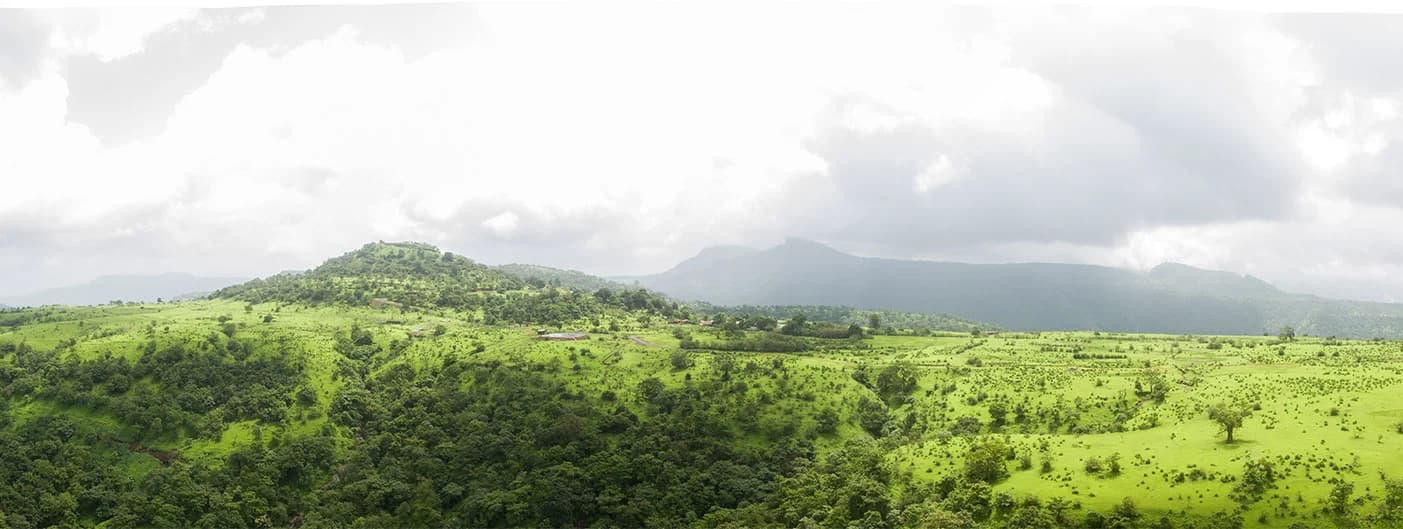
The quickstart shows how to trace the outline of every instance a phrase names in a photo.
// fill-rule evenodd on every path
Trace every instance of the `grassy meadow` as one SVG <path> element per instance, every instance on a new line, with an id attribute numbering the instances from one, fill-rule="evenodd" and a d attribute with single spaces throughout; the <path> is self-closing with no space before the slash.
<path id="1" fill-rule="evenodd" d="M 1113 513 L 1129 499 L 1141 524 L 1179 523 L 1228 517 L 1247 527 L 1352 526 L 1387 521 L 1388 480 L 1403 477 L 1403 343 L 1314 338 L 1173 336 L 1080 332 L 890 335 L 845 339 L 805 338 L 806 351 L 775 353 L 708 349 L 751 332 L 672 324 L 663 317 L 621 312 L 579 321 L 563 330 L 593 331 L 588 341 L 543 342 L 532 325 L 486 325 L 472 312 L 200 300 L 178 303 L 34 309 L 26 320 L 0 329 L 0 368 L 7 370 L 5 426 L 12 431 L 43 418 L 64 417 L 104 440 L 105 459 L 135 484 L 166 466 L 191 464 L 220 469 L 235 454 L 310 436 L 328 438 L 337 458 L 349 458 L 367 442 L 364 423 L 333 420 L 353 363 L 366 384 L 403 372 L 419 378 L 468 365 L 480 370 L 530 373 L 558 384 L 562 397 L 638 417 L 659 416 L 649 385 L 681 390 L 717 411 L 727 442 L 741 449 L 766 450 L 795 438 L 807 442 L 815 462 L 859 444 L 875 450 L 889 479 L 883 484 L 896 512 L 904 497 L 971 478 L 972 454 L 992 444 L 999 454 L 983 512 L 975 508 L 972 521 L 1013 526 L 1014 513 L 1031 498 L 1063 506 L 1055 526 L 1093 526 L 1099 514 Z M 232 414 L 213 427 L 192 424 L 155 431 L 136 424 L 106 399 L 94 404 L 45 391 L 56 379 L 18 390 L 26 365 L 16 347 L 53 352 L 52 365 L 107 361 L 130 363 L 171 346 L 214 351 L 230 346 L 245 363 L 266 355 L 292 359 L 298 381 L 278 387 L 288 411 L 276 421 Z M 1245 412 L 1231 444 L 1209 409 L 1225 405 Z M 374 353 L 350 363 L 343 338 L 353 327 L 366 334 Z M 168 392 L 156 375 L 108 392 L 114 400 L 150 387 Z M 693 525 L 749 525 L 743 517 L 713 519 L 696 512 Z M 69 520 L 78 525 L 110 524 L 89 513 Z M 342 478 L 328 467 L 313 482 Z M 158 460 L 156 453 L 175 454 L 176 463 Z"/>

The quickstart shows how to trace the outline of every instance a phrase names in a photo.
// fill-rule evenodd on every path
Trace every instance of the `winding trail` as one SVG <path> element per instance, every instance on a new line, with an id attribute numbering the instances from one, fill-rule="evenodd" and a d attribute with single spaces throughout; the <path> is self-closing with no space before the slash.
<path id="1" fill-rule="evenodd" d="M 655 347 L 654 345 L 644 340 L 638 336 L 634 335 L 630 335 L 629 338 L 635 343 L 642 346 L 647 347 Z"/>

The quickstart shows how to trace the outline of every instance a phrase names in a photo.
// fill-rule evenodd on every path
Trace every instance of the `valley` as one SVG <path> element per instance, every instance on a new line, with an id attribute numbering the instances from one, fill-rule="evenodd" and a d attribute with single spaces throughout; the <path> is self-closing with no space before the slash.
<path id="1" fill-rule="evenodd" d="M 867 312 L 868 325 L 776 316 L 783 308 L 716 315 L 642 291 L 579 291 L 518 278 L 423 245 L 372 244 L 306 273 L 255 281 L 194 301 L 0 311 L 0 508 L 9 527 L 84 526 L 119 527 L 206 526 L 341 527 L 443 526 L 944 527 L 1246 527 L 1389 526 L 1403 517 L 1403 425 L 1403 343 L 1296 336 L 1227 336 L 909 328 L 882 324 L 882 312 Z M 584 332 L 584 341 L 544 341 L 541 331 Z M 413 300 L 396 306 L 371 299 Z"/>

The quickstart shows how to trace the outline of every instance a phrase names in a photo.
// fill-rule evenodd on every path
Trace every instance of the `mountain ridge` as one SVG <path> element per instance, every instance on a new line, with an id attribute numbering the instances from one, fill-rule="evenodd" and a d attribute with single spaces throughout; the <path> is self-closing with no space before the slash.
<path id="1" fill-rule="evenodd" d="M 627 278 L 681 300 L 696 300 L 722 305 L 833 305 L 950 314 L 997 324 L 1016 330 L 1089 330 L 1199 334 L 1259 334 L 1290 325 L 1307 334 L 1370 337 L 1403 337 L 1403 305 L 1333 299 L 1286 292 L 1254 276 L 1203 269 L 1179 263 L 1163 263 L 1146 272 L 1099 265 L 1060 263 L 1004 263 L 988 264 L 862 257 L 844 253 L 815 241 L 791 238 L 773 247 L 748 251 L 727 250 L 723 258 L 707 250 L 665 272 Z"/>
<path id="2" fill-rule="evenodd" d="M 4 305 L 21 307 L 51 305 L 100 305 L 115 301 L 137 301 L 150 302 L 158 299 L 169 300 L 197 296 L 247 280 L 246 278 L 201 276 L 182 272 L 167 272 L 153 275 L 125 274 L 102 275 L 83 283 L 41 290 L 27 294 L 3 298 Z"/>

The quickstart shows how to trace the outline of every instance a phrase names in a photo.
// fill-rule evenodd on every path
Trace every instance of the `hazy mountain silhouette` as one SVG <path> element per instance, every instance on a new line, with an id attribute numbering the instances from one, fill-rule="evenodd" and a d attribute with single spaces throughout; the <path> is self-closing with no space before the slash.
<path id="1" fill-rule="evenodd" d="M 82 284 L 43 290 L 24 295 L 4 298 L 3 302 L 8 305 L 17 306 L 67 305 L 96 305 L 118 300 L 125 301 L 139 301 L 174 300 L 198 296 L 246 280 L 241 278 L 215 277 L 205 277 L 182 273 L 166 273 L 157 275 L 114 275 L 102 276 Z"/>
<path id="2" fill-rule="evenodd" d="M 1301 333 L 1360 337 L 1403 336 L 1403 305 L 1336 300 L 1284 292 L 1255 277 L 1167 262 L 1147 272 L 1093 265 L 1046 263 L 979 264 L 856 257 L 809 240 L 792 239 L 767 250 L 730 247 L 708 249 L 665 272 L 656 275 L 622 278 L 685 300 L 699 300 L 722 305 L 843 305 L 864 308 L 952 314 L 1022 330 L 1085 329 L 1110 331 L 1218 334 L 1262 334 L 1290 324 Z"/>

